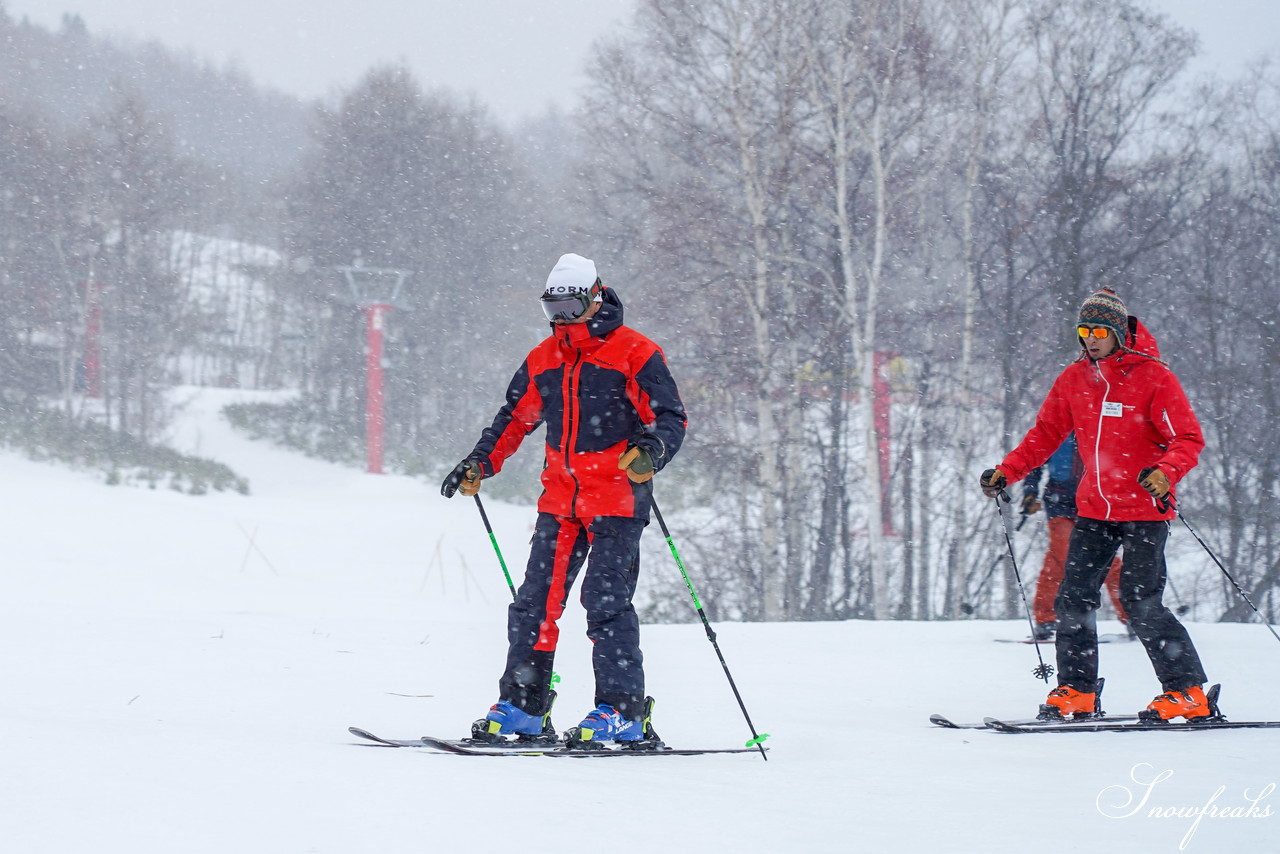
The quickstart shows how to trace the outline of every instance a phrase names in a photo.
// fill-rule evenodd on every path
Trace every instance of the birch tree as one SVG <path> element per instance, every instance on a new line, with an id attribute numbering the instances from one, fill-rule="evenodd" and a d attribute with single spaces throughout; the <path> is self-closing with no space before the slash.
<path id="1" fill-rule="evenodd" d="M 1018 28 L 1023 0 L 961 0 L 948 5 L 944 26 L 957 58 L 957 86 L 960 108 L 954 112 L 954 143 L 958 146 L 955 163 L 962 168 L 959 205 L 961 262 L 959 362 L 954 373 L 955 390 L 954 431 L 950 434 L 956 495 L 964 495 L 972 489 L 976 447 L 974 425 L 975 392 L 974 341 L 980 258 L 977 210 L 982 172 L 994 156 L 995 131 L 1011 97 L 1008 80 L 1011 67 L 1024 43 Z M 942 613 L 952 615 L 960 593 L 956 586 L 967 577 L 965 570 L 969 562 L 969 538 L 958 535 L 967 528 L 968 502 L 952 501 L 951 510 L 952 547 L 948 551 Z"/>
<path id="2" fill-rule="evenodd" d="M 803 557 L 798 543 L 803 517 L 790 514 L 799 500 L 803 467 L 797 457 L 802 409 L 794 380 L 800 343 L 793 333 L 804 301 L 803 284 L 779 258 L 788 254 L 793 226 L 786 218 L 793 189 L 787 178 L 796 168 L 797 55 L 789 42 L 789 4 L 734 0 L 690 4 L 676 0 L 645 0 L 636 17 L 637 41 L 607 48 L 598 67 L 598 91 L 587 98 L 588 137 L 596 147 L 597 186 L 608 187 L 614 205 L 642 200 L 650 218 L 638 226 L 654 233 L 659 245 L 682 256 L 685 276 L 694 271 L 703 279 L 684 306 L 708 308 L 710 322 L 722 325 L 717 337 L 740 356 L 745 382 L 732 389 L 748 397 L 753 430 L 744 440 L 750 453 L 751 489 L 737 492 L 748 504 L 759 544 L 744 563 L 756 582 L 758 616 L 780 620 L 797 608 L 795 583 Z"/>
<path id="3" fill-rule="evenodd" d="M 904 195 L 917 190 L 924 176 L 917 171 L 921 160 L 907 167 L 917 132 L 929 115 L 940 73 L 931 63 L 935 35 L 924 15 L 926 4 L 909 0 L 858 4 L 812 3 L 805 15 L 806 84 L 812 115 L 813 134 L 830 169 L 830 195 L 823 199 L 822 216 L 835 235 L 837 305 L 849 332 L 858 392 L 858 426 L 862 438 L 864 515 L 874 617 L 884 619 L 890 615 L 889 570 L 880 523 L 883 497 L 878 468 L 879 448 L 872 410 L 879 295 L 885 279 L 897 211 Z M 865 199 L 860 207 L 854 200 L 861 195 Z"/>

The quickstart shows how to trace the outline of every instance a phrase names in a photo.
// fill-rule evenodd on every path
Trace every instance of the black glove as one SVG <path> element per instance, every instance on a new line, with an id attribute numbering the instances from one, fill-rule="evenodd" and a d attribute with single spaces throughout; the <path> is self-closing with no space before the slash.
<path id="1" fill-rule="evenodd" d="M 984 470 L 980 478 L 980 485 L 985 496 L 989 498 L 995 498 L 1001 495 L 1008 482 L 1006 477 L 1000 469 L 996 468 Z"/>
<path id="2" fill-rule="evenodd" d="M 1023 495 L 1021 503 L 1021 511 L 1022 515 L 1032 515 L 1040 511 L 1043 506 L 1038 497 L 1034 492 L 1029 492 Z"/>
<path id="3" fill-rule="evenodd" d="M 452 498 L 455 492 L 461 491 L 463 495 L 468 497 L 476 495 L 479 491 L 482 478 L 482 470 L 479 462 L 471 457 L 458 463 L 445 479 L 441 487 L 441 494 L 447 498 Z"/>

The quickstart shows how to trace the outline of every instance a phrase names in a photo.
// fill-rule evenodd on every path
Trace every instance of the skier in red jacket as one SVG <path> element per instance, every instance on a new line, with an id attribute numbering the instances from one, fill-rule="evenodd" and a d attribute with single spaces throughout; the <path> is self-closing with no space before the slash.
<path id="1" fill-rule="evenodd" d="M 623 305 L 613 290 L 603 286 L 592 261 L 574 253 L 561 256 L 547 280 L 540 302 L 552 333 L 530 352 L 506 389 L 506 402 L 469 455 L 454 468 L 442 485 L 442 495 L 476 495 L 482 479 L 494 476 L 532 430 L 546 423 L 545 458 L 537 519 L 525 577 L 508 614 L 508 662 L 499 683 L 499 701 L 473 726 L 472 737 L 493 742 L 510 733 L 526 740 L 554 740 L 550 722 L 552 665 L 558 641 L 558 621 L 580 568 L 587 563 L 581 594 L 593 651 L 596 708 L 565 735 L 571 743 L 615 741 L 658 744 L 648 721 L 653 701 L 645 696 L 638 618 L 632 603 L 639 571 L 639 541 L 649 519 L 653 478 L 681 448 L 687 421 L 679 393 L 659 347 L 623 323 Z"/>
<path id="2" fill-rule="evenodd" d="M 1063 583 L 1056 598 L 1058 686 L 1041 707 L 1041 718 L 1094 714 L 1097 710 L 1098 677 L 1096 615 L 1104 576 L 1119 547 L 1124 549 L 1120 594 L 1133 628 L 1147 652 L 1163 690 L 1141 714 L 1144 719 L 1199 718 L 1213 713 L 1202 688 L 1206 678 L 1197 652 L 1185 628 L 1162 602 L 1166 573 L 1164 551 L 1177 483 L 1196 465 L 1204 444 L 1201 428 L 1177 378 L 1160 358 L 1154 338 L 1109 287 L 1083 301 L 1077 330 L 1083 353 L 1057 377 L 1024 440 L 996 467 L 982 473 L 981 488 L 989 498 L 1045 462 L 1068 434 L 1075 432 L 1085 469 L 1076 494 L 1078 518 L 1069 543 Z"/>

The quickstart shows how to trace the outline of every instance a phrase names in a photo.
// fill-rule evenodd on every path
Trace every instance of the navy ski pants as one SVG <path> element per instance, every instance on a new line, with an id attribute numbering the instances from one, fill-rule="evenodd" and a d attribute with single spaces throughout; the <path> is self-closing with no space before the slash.
<path id="1" fill-rule="evenodd" d="M 644 693 L 643 657 L 639 645 L 639 621 L 632 603 L 639 572 L 639 541 L 646 522 L 642 519 L 608 516 L 581 519 L 538 513 L 527 569 L 515 601 L 509 606 L 507 666 L 499 684 L 500 698 L 534 715 L 549 712 L 551 675 L 559 635 L 558 622 L 580 569 L 587 564 L 580 595 L 586 613 L 588 638 L 592 641 L 596 704 L 609 703 L 627 719 L 642 718 Z"/>
<path id="2" fill-rule="evenodd" d="M 1166 577 L 1164 548 L 1170 526 L 1164 521 L 1107 522 L 1079 516 L 1068 547 L 1064 579 L 1055 602 L 1057 621 L 1056 647 L 1059 683 L 1084 692 L 1096 692 L 1098 675 L 1098 647 L 1096 617 L 1102 584 L 1117 550 L 1123 545 L 1124 555 L 1120 574 L 1119 595 L 1132 627 L 1144 647 L 1164 691 L 1181 690 L 1207 681 L 1199 656 L 1184 626 L 1162 601 Z"/>

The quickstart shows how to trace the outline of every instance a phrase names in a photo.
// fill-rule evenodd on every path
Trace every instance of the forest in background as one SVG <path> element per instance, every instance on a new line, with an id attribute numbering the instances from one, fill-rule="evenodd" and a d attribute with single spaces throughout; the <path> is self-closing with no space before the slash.
<path id="1" fill-rule="evenodd" d="M 953 618 L 969 603 L 1003 540 L 995 514 L 973 485 L 1027 430 L 1051 379 L 1078 352 L 1072 331 L 1079 301 L 1108 284 L 1153 331 L 1199 413 L 1209 444 L 1182 497 L 1244 587 L 1274 622 L 1280 578 L 1277 424 L 1280 416 L 1276 228 L 1280 210 L 1280 74 L 1262 61 L 1240 80 L 1192 79 L 1184 72 L 1196 39 L 1140 3 L 1087 0 L 861 0 L 639 0 L 629 26 L 600 45 L 582 108 L 506 129 L 475 101 L 421 87 L 403 66 L 380 66 L 328 103 L 304 104 L 159 46 L 102 42 L 72 17 L 55 33 L 0 15 L 0 395 L 10 443 L 36 443 L 44 428 L 21 428 L 34 407 L 144 443 L 163 444 L 166 389 L 188 382 L 296 391 L 289 403 L 234 412 L 245 429 L 354 466 L 364 459 L 364 325 L 343 268 L 400 269 L 408 278 L 387 325 L 387 451 L 389 467 L 435 480 L 471 448 L 523 353 L 545 333 L 533 300 L 556 257 L 567 250 L 591 256 L 626 304 L 628 321 L 663 345 L 690 412 L 690 442 L 660 484 L 684 549 L 696 557 L 720 616 L 746 619 Z M 1252 615 L 1211 564 L 1181 591 L 1202 619 L 1247 619 Z M 1001 571 L 975 604 L 979 617 L 1021 614 L 1013 579 Z M 539 454 L 527 446 L 524 469 L 485 485 L 494 495 L 530 501 Z M 655 596 L 649 617 L 683 618 L 682 601 Z"/>

